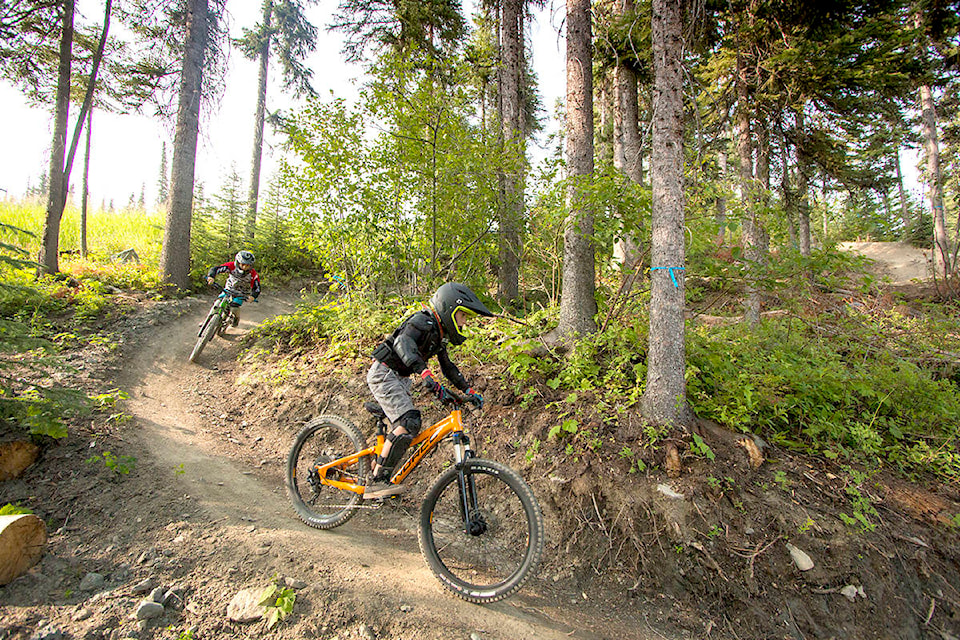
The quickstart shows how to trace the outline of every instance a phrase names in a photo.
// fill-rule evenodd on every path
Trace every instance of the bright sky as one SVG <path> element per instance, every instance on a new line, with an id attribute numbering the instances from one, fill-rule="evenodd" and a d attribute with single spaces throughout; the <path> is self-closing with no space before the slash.
<path id="1" fill-rule="evenodd" d="M 145 116 L 94 112 L 90 178 L 90 202 L 93 209 L 112 202 L 119 210 L 133 197 L 136 202 L 143 188 L 148 206 L 156 201 L 163 142 L 167 145 L 168 163 L 172 161 L 173 125 Z M 216 192 L 234 165 L 247 186 L 252 154 L 257 65 L 233 49 L 230 54 L 226 93 L 213 117 L 202 118 L 195 179 L 204 184 L 208 195 Z M 15 87 L 0 80 L 0 138 L 4 152 L 0 154 L 0 198 L 22 196 L 29 186 L 37 187 L 48 166 L 52 126 L 51 109 L 30 107 Z M 332 95 L 350 100 L 356 97 L 363 69 L 342 62 L 340 34 L 325 31 L 337 3 L 325 2 L 308 10 L 309 20 L 320 28 L 317 51 L 306 63 L 314 72 L 314 87 L 324 100 Z M 555 8 L 543 8 L 529 29 L 534 48 L 533 63 L 538 74 L 545 110 L 552 115 L 554 102 L 565 92 L 563 39 L 559 35 L 560 21 Z M 260 1 L 229 2 L 231 14 L 230 29 L 232 36 L 239 36 L 243 27 L 251 28 L 260 18 Z M 268 110 L 294 107 L 293 98 L 282 94 L 278 69 L 272 66 L 269 77 Z M 267 126 L 260 188 L 264 188 L 277 159 L 269 143 L 278 141 Z M 79 0 L 80 10 L 94 21 L 102 20 L 102 3 L 98 0 Z M 75 194 L 79 194 L 82 177 L 83 138 L 70 176 Z M 78 108 L 71 105 L 70 137 Z M 549 123 L 547 131 L 557 131 L 556 123 Z"/>
<path id="2" fill-rule="evenodd" d="M 155 203 L 163 143 L 167 145 L 168 163 L 172 161 L 173 124 L 145 116 L 95 112 L 90 177 L 91 207 L 97 208 L 112 201 L 119 210 L 133 197 L 136 202 L 143 188 L 148 205 Z M 204 184 L 207 194 L 216 193 L 233 166 L 243 179 L 245 191 L 251 161 L 257 66 L 235 50 L 231 51 L 226 93 L 213 117 L 202 117 L 195 179 Z M 29 186 L 36 187 L 47 170 L 52 121 L 49 109 L 30 107 L 20 93 L 8 83 L 0 81 L 0 138 L 4 152 L 0 154 L 0 197 L 21 197 Z M 547 123 L 542 137 L 559 129 L 552 117 L 555 103 L 565 92 L 564 41 L 561 32 L 563 5 L 557 0 L 538 10 L 535 19 L 528 27 L 533 49 L 532 63 L 537 74 Z M 340 34 L 325 30 L 337 3 L 324 2 L 309 9 L 308 18 L 321 29 L 316 53 L 306 62 L 314 71 L 314 87 L 322 98 L 332 95 L 350 100 L 356 97 L 363 69 L 342 62 Z M 239 36 L 243 27 L 252 27 L 260 18 L 260 1 L 231 2 L 230 34 Z M 282 93 L 276 68 L 271 68 L 267 109 L 292 108 L 295 101 Z M 266 127 L 261 186 L 263 190 L 277 161 L 271 144 L 279 140 Z M 907 185 L 917 185 L 917 152 L 907 152 L 901 158 Z M 77 194 L 82 178 L 82 138 L 70 180 Z M 80 10 L 100 21 L 101 4 L 99 0 L 80 0 Z M 70 122 L 71 133 L 78 109 L 72 106 Z M 463 4 L 468 15 L 474 2 L 467 0 Z M 543 152 L 531 147 L 532 156 L 541 157 Z M 919 196 L 919 187 L 911 189 Z"/>

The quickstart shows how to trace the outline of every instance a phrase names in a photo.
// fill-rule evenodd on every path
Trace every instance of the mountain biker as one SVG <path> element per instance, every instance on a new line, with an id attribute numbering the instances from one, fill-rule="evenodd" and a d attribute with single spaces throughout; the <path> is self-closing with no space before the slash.
<path id="1" fill-rule="evenodd" d="M 460 345 L 467 339 L 463 329 L 477 316 L 492 317 L 492 313 L 466 285 L 450 282 L 439 287 L 425 308 L 404 319 L 397 329 L 373 350 L 373 362 L 366 379 L 372 393 L 394 428 L 387 436 L 363 495 L 364 499 L 382 498 L 402 492 L 405 487 L 390 483 L 391 473 L 421 429 L 421 412 L 413 405 L 411 373 L 419 375 L 424 388 L 433 393 L 443 402 L 454 400 L 451 392 L 437 381 L 426 362 L 436 354 L 443 375 L 465 394 L 465 399 L 480 408 L 484 402 L 482 396 L 471 387 L 447 353 L 447 344 Z"/>
<path id="2" fill-rule="evenodd" d="M 219 298 L 226 296 L 228 291 L 233 295 L 232 301 L 234 318 L 232 324 L 233 328 L 239 324 L 239 317 L 236 310 L 241 305 L 249 293 L 256 301 L 261 291 L 259 275 L 254 268 L 255 256 L 251 251 L 241 250 L 236 255 L 233 261 L 228 262 L 210 268 L 206 277 L 207 283 L 213 285 L 215 276 L 224 273 L 228 274 L 224 289 L 220 294 Z"/>

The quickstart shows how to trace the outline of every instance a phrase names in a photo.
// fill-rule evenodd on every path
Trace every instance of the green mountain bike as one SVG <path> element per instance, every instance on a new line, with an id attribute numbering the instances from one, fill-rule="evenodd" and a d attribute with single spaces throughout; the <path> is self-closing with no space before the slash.
<path id="1" fill-rule="evenodd" d="M 245 294 L 224 288 L 215 283 L 212 286 L 219 290 L 220 294 L 213 304 L 207 316 L 199 329 L 196 343 L 189 357 L 190 362 L 195 362 L 206 345 L 215 335 L 223 336 L 226 332 L 228 327 L 237 325 L 238 318 L 234 311 L 248 298 Z"/>

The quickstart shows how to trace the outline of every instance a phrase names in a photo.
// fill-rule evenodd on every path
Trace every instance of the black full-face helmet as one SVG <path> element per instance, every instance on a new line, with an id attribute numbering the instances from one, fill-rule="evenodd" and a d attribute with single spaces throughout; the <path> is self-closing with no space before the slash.
<path id="1" fill-rule="evenodd" d="M 459 283 L 451 282 L 443 285 L 437 290 L 430 300 L 430 305 L 436 313 L 446 336 L 452 344 L 457 345 L 463 343 L 466 337 L 456 322 L 455 315 L 458 310 L 463 311 L 470 315 L 479 315 L 492 318 L 492 313 L 468 287 Z"/>
<path id="2" fill-rule="evenodd" d="M 246 250 L 242 250 L 236 254 L 234 262 L 238 265 L 247 265 L 252 268 L 255 263 L 255 258 L 254 254 L 250 251 Z"/>

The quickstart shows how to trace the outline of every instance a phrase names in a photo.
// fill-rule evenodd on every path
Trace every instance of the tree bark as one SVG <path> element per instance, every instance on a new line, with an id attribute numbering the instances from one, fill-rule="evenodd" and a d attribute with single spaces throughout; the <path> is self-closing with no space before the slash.
<path id="1" fill-rule="evenodd" d="M 64 179 L 64 163 L 66 147 L 67 124 L 69 113 L 74 12 L 74 0 L 64 0 L 61 18 L 61 36 L 59 57 L 57 93 L 55 106 L 54 129 L 48 173 L 49 177 L 49 188 L 46 207 L 46 213 L 38 259 L 37 277 L 43 274 L 56 274 L 59 270 L 58 254 L 60 225 L 66 199 L 66 185 Z"/>
<path id="2" fill-rule="evenodd" d="M 32 514 L 21 514 L 0 516 L 0 585 L 8 584 L 38 562 L 44 551 L 47 539 L 47 533 L 43 520 Z"/>
<path id="3" fill-rule="evenodd" d="M 919 88 L 922 113 L 921 128 L 927 171 L 929 203 L 934 224 L 934 260 L 936 273 L 946 278 L 953 271 L 948 235 L 945 222 L 938 132 L 935 106 L 930 85 L 923 85 Z"/>
<path id="4" fill-rule="evenodd" d="M 194 182 L 205 48 L 208 36 L 208 9 L 207 0 L 190 0 L 187 16 L 187 34 L 181 78 L 177 120 L 174 143 L 170 202 L 167 213 L 160 262 L 160 270 L 164 281 L 184 289 L 189 288 L 190 236 Z"/>
<path id="5" fill-rule="evenodd" d="M 258 89 L 254 128 L 254 138 L 245 233 L 246 241 L 252 242 L 255 236 L 259 191 L 265 116 L 265 108 L 271 38 L 271 25 L 273 4 L 272 0 L 267 0 L 264 5 L 263 26 L 265 33 L 259 57 Z"/>
<path id="6" fill-rule="evenodd" d="M 726 196 L 728 166 L 726 149 L 725 148 L 718 151 L 718 166 L 719 178 L 721 185 L 721 191 L 716 200 L 715 206 L 716 206 L 715 220 L 718 228 L 716 242 L 718 247 L 723 247 L 726 239 L 727 213 L 727 194 Z"/>
<path id="7" fill-rule="evenodd" d="M 81 200 L 81 210 L 80 249 L 82 258 L 86 259 L 88 254 L 87 235 L 89 183 L 89 172 L 91 145 L 92 118 L 93 108 L 91 107 L 88 112 L 87 117 L 87 124 L 85 138 L 85 148 L 82 191 Z"/>
<path id="8" fill-rule="evenodd" d="M 797 112 L 796 121 L 801 140 L 796 147 L 797 170 L 798 231 L 800 252 L 802 256 L 809 257 L 811 253 L 810 204 L 809 197 L 809 180 L 808 173 L 810 169 L 810 165 L 804 145 L 805 135 L 805 121 L 802 110 Z"/>
<path id="9" fill-rule="evenodd" d="M 741 194 L 744 212 L 742 226 L 746 273 L 745 299 L 745 320 L 753 326 L 759 322 L 760 313 L 757 280 L 758 265 L 756 258 L 759 241 L 756 195 L 756 187 L 754 178 L 753 151 L 750 117 L 752 111 L 746 66 L 742 56 L 738 55 L 737 62 L 737 87 L 736 128 Z"/>
<path id="10" fill-rule="evenodd" d="M 641 184 L 642 179 L 641 162 L 641 141 L 639 128 L 638 83 L 636 73 L 624 61 L 620 61 L 615 70 L 616 77 L 615 86 L 617 116 L 614 123 L 619 123 L 619 153 L 615 150 L 615 159 L 619 160 L 621 170 L 635 184 Z M 637 234 L 629 232 L 617 241 L 617 252 L 623 256 L 623 272 L 625 276 L 635 269 L 640 259 L 641 249 Z M 634 0 L 620 0 L 619 7 L 621 16 L 630 16 L 635 12 Z M 643 227 L 637 211 L 621 213 L 631 217 L 637 232 Z"/>
<path id="11" fill-rule="evenodd" d="M 907 199 L 904 184 L 900 156 L 898 147 L 895 159 L 895 164 L 901 215 L 904 227 L 904 234 L 910 229 L 910 219 Z"/>
<path id="12" fill-rule="evenodd" d="M 558 332 L 561 337 L 596 332 L 595 267 L 595 252 L 593 244 L 594 218 L 583 183 L 592 177 L 594 165 L 593 89 L 591 7 L 590 0 L 567 0 L 566 65 L 567 94 L 566 99 L 567 137 L 566 153 L 570 184 L 567 195 L 569 210 L 564 233 L 564 253 L 562 287 Z"/>
<path id="13" fill-rule="evenodd" d="M 683 193 L 683 113 L 681 63 L 682 42 L 681 2 L 677 0 L 653 0 L 652 30 L 654 79 L 654 114 L 651 165 L 653 206 L 652 212 L 651 285 L 650 320 L 647 380 L 643 401 L 643 416 L 654 424 L 693 427 L 693 414 L 686 402 L 685 385 L 684 303 L 685 299 L 684 269 L 685 265 Z"/>
<path id="14" fill-rule="evenodd" d="M 524 207 L 523 181 L 520 172 L 522 164 L 523 144 L 520 85 L 522 33 L 520 27 L 522 0 L 503 0 L 500 30 L 501 59 L 499 72 L 502 137 L 505 154 L 509 161 L 502 177 L 500 230 L 498 299 L 505 305 L 517 300 L 519 293 L 519 280 L 520 228 Z"/>

